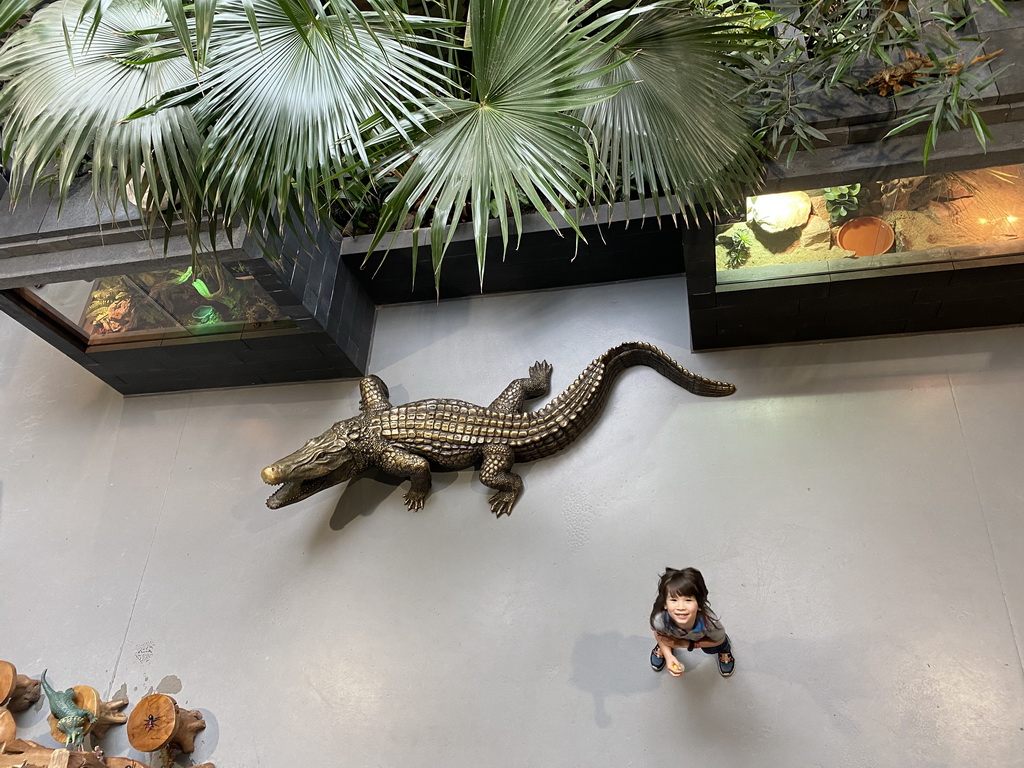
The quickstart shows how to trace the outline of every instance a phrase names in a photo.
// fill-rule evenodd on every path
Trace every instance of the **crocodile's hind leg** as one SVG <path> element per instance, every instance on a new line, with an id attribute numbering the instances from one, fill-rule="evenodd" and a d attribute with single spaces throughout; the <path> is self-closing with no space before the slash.
<path id="1" fill-rule="evenodd" d="M 480 477 L 481 483 L 498 491 L 489 500 L 492 512 L 498 517 L 510 514 L 513 506 L 524 485 L 520 476 L 510 471 L 515 459 L 513 451 L 509 447 L 502 445 L 489 445 L 484 448 Z"/>
<path id="2" fill-rule="evenodd" d="M 505 413 L 515 413 L 522 412 L 524 400 L 540 397 L 549 391 L 552 372 L 552 366 L 545 361 L 539 361 L 529 368 L 529 377 L 517 379 L 510 383 L 505 389 L 488 407 L 492 410 Z"/>
<path id="3" fill-rule="evenodd" d="M 389 448 L 383 452 L 376 463 L 381 469 L 389 474 L 401 477 L 409 477 L 411 484 L 410 489 L 404 495 L 405 504 L 409 510 L 418 511 L 423 508 L 425 499 L 431 487 L 431 475 L 428 460 L 422 457 L 396 448 Z"/>

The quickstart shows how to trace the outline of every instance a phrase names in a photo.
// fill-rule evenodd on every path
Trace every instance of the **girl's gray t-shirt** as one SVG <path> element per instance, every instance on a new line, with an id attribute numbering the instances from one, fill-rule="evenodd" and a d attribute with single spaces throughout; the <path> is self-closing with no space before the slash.
<path id="1" fill-rule="evenodd" d="M 662 611 L 654 616 L 651 622 L 652 629 L 659 634 L 676 639 L 689 641 L 710 640 L 718 644 L 725 641 L 726 632 L 723 626 L 719 623 L 711 621 L 705 614 L 699 614 L 698 619 L 693 628 L 687 631 L 677 626 L 667 617 L 666 612 Z"/>

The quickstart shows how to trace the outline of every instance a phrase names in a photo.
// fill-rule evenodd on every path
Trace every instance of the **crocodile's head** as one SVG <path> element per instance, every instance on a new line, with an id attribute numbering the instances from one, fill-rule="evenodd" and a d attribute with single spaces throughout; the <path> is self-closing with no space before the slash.
<path id="1" fill-rule="evenodd" d="M 298 450 L 263 469 L 261 475 L 264 482 L 270 485 L 282 485 L 267 500 L 266 505 L 273 510 L 303 500 L 320 491 L 348 480 L 366 468 L 365 461 L 358 447 L 359 434 L 356 422 L 360 421 L 359 417 L 343 422 L 339 422 L 319 436 L 310 440 Z"/>

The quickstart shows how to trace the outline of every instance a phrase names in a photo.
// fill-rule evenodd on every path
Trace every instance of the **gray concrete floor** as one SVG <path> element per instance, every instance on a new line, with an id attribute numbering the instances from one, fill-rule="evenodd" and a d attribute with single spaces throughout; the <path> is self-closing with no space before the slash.
<path id="1" fill-rule="evenodd" d="M 365 478 L 277 512 L 266 509 L 259 470 L 358 408 L 356 382 L 334 382 L 124 399 L 4 316 L 0 316 L 0 580 L 2 591 L 0 655 L 31 675 L 46 669 L 56 685 L 90 684 L 107 697 L 164 691 L 205 714 L 208 725 L 192 758 L 228 766 L 668 766 L 1024 766 L 1024 679 L 1020 653 L 1024 623 L 1024 431 L 1024 328 L 690 354 L 683 279 L 664 280 L 389 308 L 380 311 L 370 369 L 390 384 L 393 402 L 455 396 L 485 405 L 539 357 L 555 365 L 553 389 L 559 392 L 601 351 L 624 340 L 650 340 L 699 373 L 736 382 L 739 392 L 727 399 L 695 398 L 645 367 L 626 372 L 593 430 L 563 455 L 519 467 L 527 487 L 511 518 L 493 519 L 473 471 L 438 475 L 423 513 L 405 511 L 400 486 Z M 735 644 L 737 672 L 720 679 L 711 657 L 693 654 L 682 680 L 649 670 L 647 619 L 660 570 L 665 566 L 700 566 Z M 51 745 L 41 706 L 17 716 L 20 736 Z M 123 728 L 102 742 L 108 754 L 130 754 Z"/>

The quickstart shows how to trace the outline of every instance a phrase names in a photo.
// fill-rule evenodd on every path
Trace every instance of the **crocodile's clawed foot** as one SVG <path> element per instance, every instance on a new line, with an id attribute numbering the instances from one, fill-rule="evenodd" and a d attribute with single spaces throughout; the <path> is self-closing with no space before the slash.
<path id="1" fill-rule="evenodd" d="M 531 378 L 550 378 L 553 371 L 553 366 L 546 361 L 537 361 L 530 367 L 529 372 Z"/>
<path id="2" fill-rule="evenodd" d="M 489 500 L 492 512 L 498 517 L 505 515 L 510 515 L 517 496 L 516 493 L 508 491 L 499 491 L 492 496 Z"/>
<path id="3" fill-rule="evenodd" d="M 420 511 L 423 509 L 427 493 L 423 492 L 410 490 L 404 496 L 405 505 L 409 511 Z"/>

